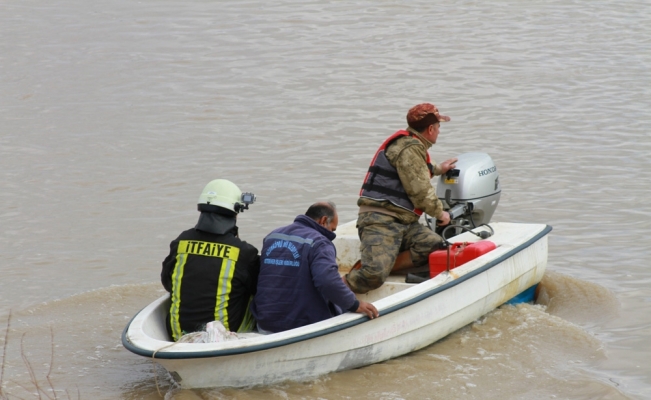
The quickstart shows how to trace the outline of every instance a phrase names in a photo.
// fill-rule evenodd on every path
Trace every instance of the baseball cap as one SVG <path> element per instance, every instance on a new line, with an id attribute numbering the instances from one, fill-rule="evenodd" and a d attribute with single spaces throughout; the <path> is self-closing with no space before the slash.
<path id="1" fill-rule="evenodd" d="M 410 109 L 407 114 L 407 122 L 409 126 L 418 131 L 421 131 L 431 124 L 438 122 L 447 122 L 451 120 L 448 116 L 441 115 L 435 105 L 428 103 L 423 103 L 415 106 Z"/>

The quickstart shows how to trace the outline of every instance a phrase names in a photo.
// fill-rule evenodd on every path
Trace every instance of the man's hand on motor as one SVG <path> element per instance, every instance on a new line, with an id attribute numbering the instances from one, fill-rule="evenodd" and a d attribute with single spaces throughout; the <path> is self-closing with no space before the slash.
<path id="1" fill-rule="evenodd" d="M 365 314 L 371 319 L 373 319 L 379 317 L 379 313 L 374 305 L 370 303 L 362 301 L 361 300 L 359 306 L 355 313 L 361 313 Z"/>
<path id="2" fill-rule="evenodd" d="M 439 226 L 443 226 L 448 225 L 451 221 L 450 213 L 443 211 L 440 218 L 437 218 L 437 223 L 435 223 Z"/>
<path id="3" fill-rule="evenodd" d="M 456 167 L 456 163 L 458 160 L 458 158 L 451 158 L 439 164 L 440 169 L 441 167 L 442 175 L 451 169 L 453 169 Z"/>

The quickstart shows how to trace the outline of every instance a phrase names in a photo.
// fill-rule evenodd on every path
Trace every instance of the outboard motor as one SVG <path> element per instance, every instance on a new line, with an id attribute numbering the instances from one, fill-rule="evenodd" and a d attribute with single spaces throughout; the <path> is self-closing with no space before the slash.
<path id="1" fill-rule="evenodd" d="M 455 168 L 440 176 L 436 189 L 436 194 L 442 202 L 444 210 L 450 213 L 451 219 L 451 225 L 460 227 L 456 229 L 450 228 L 445 231 L 445 240 L 460 233 L 467 229 L 472 229 L 478 226 L 489 222 L 498 204 L 501 192 L 498 173 L 495 165 L 489 154 L 478 152 L 460 154 Z M 436 232 L 441 235 L 445 227 L 436 227 Z"/>

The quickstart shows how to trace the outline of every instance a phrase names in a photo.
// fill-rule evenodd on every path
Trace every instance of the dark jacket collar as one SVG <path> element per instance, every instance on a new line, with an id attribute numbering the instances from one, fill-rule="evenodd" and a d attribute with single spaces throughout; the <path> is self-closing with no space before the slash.
<path id="1" fill-rule="evenodd" d="M 221 235 L 230 232 L 237 236 L 236 218 L 215 213 L 207 212 L 202 212 L 195 228 L 202 231 Z"/>
<path id="2" fill-rule="evenodd" d="M 328 230 L 309 217 L 305 215 L 300 215 L 295 218 L 294 223 L 298 223 L 311 228 L 315 230 L 324 236 L 331 241 L 336 237 L 335 233 Z"/>

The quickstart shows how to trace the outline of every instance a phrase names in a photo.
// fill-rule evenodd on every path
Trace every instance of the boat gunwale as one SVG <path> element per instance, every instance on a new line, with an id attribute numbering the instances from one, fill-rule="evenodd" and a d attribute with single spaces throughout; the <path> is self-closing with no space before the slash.
<path id="1" fill-rule="evenodd" d="M 242 354 L 272 349 L 316 338 L 353 327 L 369 320 L 367 316 L 360 315 L 360 318 L 348 321 L 320 330 L 271 342 L 249 346 L 227 349 L 222 349 L 192 352 L 186 351 L 164 352 L 163 348 L 156 350 L 143 349 L 131 343 L 127 335 L 132 323 L 147 306 L 134 315 L 124 329 L 122 335 L 122 343 L 125 348 L 135 354 L 156 359 L 183 359 L 212 358 Z M 435 287 L 400 303 L 387 308 L 382 314 L 386 315 L 410 306 L 423 300 L 464 282 L 498 265 L 518 253 L 531 246 L 551 232 L 552 226 L 546 225 L 540 231 L 531 238 L 498 257 L 478 268 L 451 281 Z"/>

